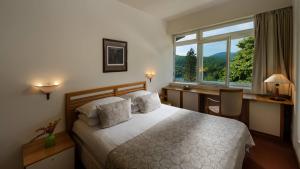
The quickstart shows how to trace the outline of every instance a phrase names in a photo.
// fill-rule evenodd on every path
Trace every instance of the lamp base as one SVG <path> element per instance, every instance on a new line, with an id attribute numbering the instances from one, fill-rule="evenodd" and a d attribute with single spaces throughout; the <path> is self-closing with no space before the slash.
<path id="1" fill-rule="evenodd" d="M 285 101 L 286 99 L 282 97 L 276 96 L 270 98 L 271 100 L 280 101 Z"/>

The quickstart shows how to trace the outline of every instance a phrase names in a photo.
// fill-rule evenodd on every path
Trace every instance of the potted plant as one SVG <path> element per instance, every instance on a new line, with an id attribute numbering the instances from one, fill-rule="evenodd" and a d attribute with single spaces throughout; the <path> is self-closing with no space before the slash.
<path id="1" fill-rule="evenodd" d="M 57 125 L 60 120 L 60 119 L 57 120 L 53 122 L 50 122 L 47 127 L 42 127 L 36 130 L 36 132 L 43 132 L 41 133 L 32 139 L 31 142 L 42 136 L 47 135 L 45 138 L 45 148 L 47 148 L 51 147 L 55 145 L 55 138 L 54 131 Z"/>

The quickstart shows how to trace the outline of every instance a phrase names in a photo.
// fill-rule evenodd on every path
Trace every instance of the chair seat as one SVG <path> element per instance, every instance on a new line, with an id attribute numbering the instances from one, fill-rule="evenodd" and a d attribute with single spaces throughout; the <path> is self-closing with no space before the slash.
<path id="1" fill-rule="evenodd" d="M 218 114 L 219 114 L 220 110 L 220 107 L 218 106 L 209 106 L 208 109 L 212 112 Z"/>

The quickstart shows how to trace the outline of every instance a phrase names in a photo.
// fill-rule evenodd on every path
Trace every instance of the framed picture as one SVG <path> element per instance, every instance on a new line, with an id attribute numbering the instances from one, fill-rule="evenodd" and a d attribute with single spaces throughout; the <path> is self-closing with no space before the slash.
<path id="1" fill-rule="evenodd" d="M 111 72 L 118 72 L 127 71 L 127 43 L 128 42 L 109 39 L 107 39 L 103 38 L 103 71 L 104 73 Z"/>

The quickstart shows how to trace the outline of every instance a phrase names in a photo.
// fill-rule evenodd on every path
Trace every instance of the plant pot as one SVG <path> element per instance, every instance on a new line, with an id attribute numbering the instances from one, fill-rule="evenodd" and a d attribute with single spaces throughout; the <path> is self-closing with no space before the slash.
<path id="1" fill-rule="evenodd" d="M 54 146 L 55 144 L 55 135 L 53 134 L 49 134 L 45 139 L 45 148 L 49 148 Z"/>

